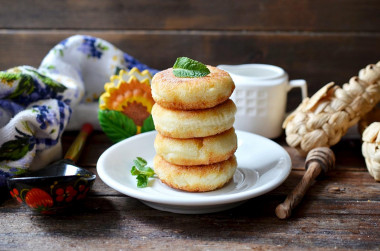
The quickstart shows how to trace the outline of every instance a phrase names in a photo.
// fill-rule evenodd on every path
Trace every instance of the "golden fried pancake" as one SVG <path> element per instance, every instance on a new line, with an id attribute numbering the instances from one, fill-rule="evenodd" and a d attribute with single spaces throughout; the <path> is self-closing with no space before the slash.
<path id="1" fill-rule="evenodd" d="M 154 159 L 154 171 L 162 182 L 173 188 L 193 192 L 202 192 L 211 191 L 220 188 L 232 179 L 237 167 L 237 162 L 235 157 L 233 154 L 228 160 L 208 165 L 186 166 L 174 165 L 164 160 L 160 155 L 156 155 Z"/>
<path id="2" fill-rule="evenodd" d="M 156 103 L 152 109 L 152 114 L 156 130 L 164 136 L 175 138 L 184 138 L 205 137 L 218 134 L 232 128 L 234 121 L 234 116 L 236 112 L 236 107 L 233 101 L 229 99 L 223 103 L 215 107 L 201 110 L 173 110 L 164 108 Z"/>
<path id="3" fill-rule="evenodd" d="M 207 66 L 211 73 L 204 77 L 194 78 L 180 78 L 174 76 L 172 68 L 159 72 L 153 77 L 151 85 L 153 99 L 161 106 L 170 109 L 189 110 L 211 108 L 227 100 L 232 93 L 235 87 L 234 83 L 228 73 L 218 68 L 211 66 Z"/>
<path id="4" fill-rule="evenodd" d="M 155 139 L 154 146 L 157 154 L 158 154 L 168 162 L 178 165 L 206 165 L 227 160 L 233 155 L 237 148 L 237 137 L 234 128 L 232 128 L 222 133 L 207 137 L 183 139 L 179 139 L 166 137 L 158 133 Z"/>

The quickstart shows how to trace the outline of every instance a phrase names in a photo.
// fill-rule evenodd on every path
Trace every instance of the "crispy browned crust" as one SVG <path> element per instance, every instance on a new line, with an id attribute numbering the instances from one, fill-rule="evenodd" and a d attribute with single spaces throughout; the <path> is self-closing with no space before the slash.
<path id="1" fill-rule="evenodd" d="M 190 110 L 211 108 L 227 100 L 231 95 L 235 87 L 233 80 L 228 73 L 218 68 L 211 66 L 207 66 L 210 71 L 210 74 L 204 77 L 194 78 L 180 78 L 174 76 L 172 68 L 159 72 L 153 77 L 151 87 L 152 85 L 152 95 L 154 100 L 163 107 L 170 109 Z"/>
<path id="2" fill-rule="evenodd" d="M 154 146 L 157 154 L 158 154 L 167 161 L 173 164 L 180 165 L 206 165 L 223 161 L 229 159 L 235 152 L 237 148 L 237 137 L 234 128 L 228 130 L 219 134 L 207 137 L 183 139 L 181 139 L 166 137 L 158 133 L 155 139 Z"/>
<path id="3" fill-rule="evenodd" d="M 156 155 L 154 159 L 154 171 L 162 182 L 173 188 L 191 192 L 205 192 L 215 190 L 221 188 L 231 180 L 236 170 L 237 166 L 236 156 L 232 155 L 228 160 L 208 165 L 186 166 L 175 165 L 165 161 L 160 155 Z"/>
<path id="4" fill-rule="evenodd" d="M 205 137 L 221 133 L 233 127 L 233 124 L 235 119 L 236 107 L 233 101 L 229 99 L 227 101 L 212 108 L 197 110 L 174 110 L 165 108 L 156 103 L 152 109 L 152 114 L 155 125 L 155 129 L 164 136 L 175 138 L 186 138 Z"/>

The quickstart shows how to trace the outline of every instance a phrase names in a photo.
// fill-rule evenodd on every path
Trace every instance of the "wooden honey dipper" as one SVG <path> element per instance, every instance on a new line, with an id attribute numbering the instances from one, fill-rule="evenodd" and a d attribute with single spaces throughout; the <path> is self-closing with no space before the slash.
<path id="1" fill-rule="evenodd" d="M 278 205 L 275 211 L 278 218 L 283 219 L 289 218 L 293 209 L 300 203 L 306 192 L 309 188 L 315 179 L 320 175 L 324 175 L 335 167 L 335 156 L 333 152 L 330 148 L 326 147 L 318 147 L 310 151 L 306 157 L 305 166 L 306 171 L 302 179 L 289 195 L 287 197 L 284 202 Z"/>

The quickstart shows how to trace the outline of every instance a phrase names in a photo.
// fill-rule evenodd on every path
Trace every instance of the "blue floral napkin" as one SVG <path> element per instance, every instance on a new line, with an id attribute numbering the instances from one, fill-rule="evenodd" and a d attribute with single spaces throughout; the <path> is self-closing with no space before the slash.
<path id="1" fill-rule="evenodd" d="M 110 77 L 122 69 L 130 69 L 136 66 L 140 71 L 147 69 L 153 74 L 158 71 L 148 67 L 104 40 L 89 36 L 77 35 L 65 39 L 49 51 L 38 69 L 28 66 L 21 66 L 0 72 L 0 187 L 5 186 L 6 177 L 23 173 L 28 170 L 37 170 L 62 157 L 61 136 L 64 130 L 79 130 L 82 124 L 88 122 L 92 123 L 96 129 L 100 129 L 97 118 L 98 104 L 98 99 L 104 90 L 104 85 Z"/>

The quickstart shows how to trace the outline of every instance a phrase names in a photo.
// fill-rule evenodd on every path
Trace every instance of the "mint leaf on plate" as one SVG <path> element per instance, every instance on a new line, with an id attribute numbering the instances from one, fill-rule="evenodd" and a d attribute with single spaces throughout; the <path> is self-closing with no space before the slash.
<path id="1" fill-rule="evenodd" d="M 202 77 L 207 76 L 210 72 L 206 65 L 202 63 L 187 57 L 178 57 L 173 67 L 173 74 L 177 77 L 187 78 L 196 77 Z"/>
<path id="2" fill-rule="evenodd" d="M 137 187 L 139 188 L 143 188 L 147 187 L 148 183 L 148 177 L 145 175 L 139 174 L 139 176 L 138 174 L 136 178 L 137 180 Z"/>
<path id="3" fill-rule="evenodd" d="M 136 177 L 137 181 L 137 187 L 142 188 L 146 187 L 148 184 L 148 178 L 152 177 L 155 174 L 153 169 L 147 166 L 147 161 L 144 159 L 140 157 L 138 157 L 134 160 L 133 161 L 135 165 L 132 167 L 131 172 L 131 174 L 134 176 L 138 176 Z"/>

